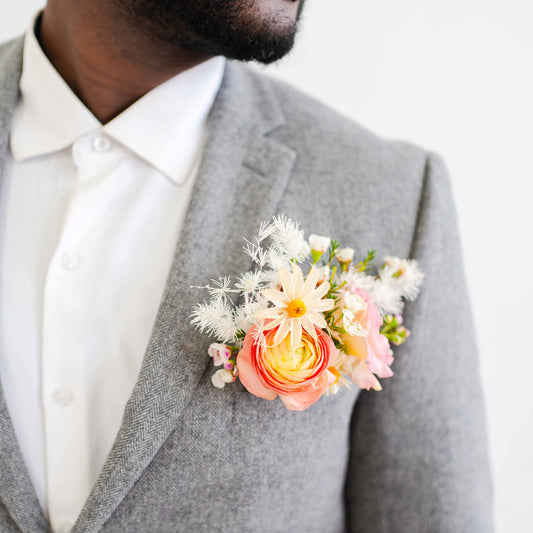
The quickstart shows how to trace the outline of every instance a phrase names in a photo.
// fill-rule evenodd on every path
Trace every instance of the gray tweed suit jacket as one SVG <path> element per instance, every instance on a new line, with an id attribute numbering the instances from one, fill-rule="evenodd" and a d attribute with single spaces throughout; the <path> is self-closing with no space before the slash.
<path id="1" fill-rule="evenodd" d="M 209 133 L 206 148 L 153 330 L 136 385 L 124 409 L 122 424 L 103 468 L 72 530 L 76 533 L 253 532 L 482 533 L 491 532 L 491 487 L 475 340 L 463 273 L 454 206 L 446 169 L 440 157 L 406 143 L 381 139 L 294 89 L 228 61 L 223 83 L 209 117 Z M 223 275 L 234 275 L 251 266 L 242 251 L 243 239 L 253 237 L 261 221 L 281 212 L 301 222 L 306 233 L 331 234 L 361 254 L 374 247 L 382 254 L 417 257 L 427 277 L 418 301 L 408 305 L 405 319 L 413 337 L 395 352 L 394 377 L 383 382 L 383 392 L 348 390 L 321 400 L 303 412 L 288 412 L 278 400 L 270 402 L 254 397 L 238 382 L 219 391 L 211 385 L 212 365 L 206 349 L 211 341 L 188 323 L 192 306 L 206 295 L 191 287 Z M 0 533 L 43 533 L 49 531 L 23 460 L 0 386 Z M 22 62 L 22 39 L 0 46 L 0 164 L 5 158 Z"/>

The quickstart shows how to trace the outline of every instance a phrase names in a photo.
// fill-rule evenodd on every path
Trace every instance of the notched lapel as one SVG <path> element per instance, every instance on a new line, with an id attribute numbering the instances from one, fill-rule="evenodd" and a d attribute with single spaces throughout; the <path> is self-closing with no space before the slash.
<path id="1" fill-rule="evenodd" d="M 242 252 L 243 238 L 252 238 L 262 220 L 267 220 L 274 214 L 284 192 L 296 158 L 294 151 L 268 137 L 268 133 L 283 124 L 283 115 L 269 84 L 251 73 L 243 66 L 228 61 L 223 83 L 208 120 L 208 138 L 157 317 L 137 382 L 125 408 L 123 420 L 112 449 L 74 528 L 73 533 L 87 533 L 99 530 L 134 484 L 172 431 L 202 379 L 207 379 L 210 359 L 206 351 L 211 340 L 190 325 L 190 314 L 195 304 L 207 298 L 206 292 L 195 287 L 226 275 L 235 276 L 250 267 L 250 259 Z"/>

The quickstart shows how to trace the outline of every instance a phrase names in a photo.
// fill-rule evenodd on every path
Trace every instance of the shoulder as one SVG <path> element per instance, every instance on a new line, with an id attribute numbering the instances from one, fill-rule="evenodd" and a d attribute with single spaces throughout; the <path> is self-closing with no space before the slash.
<path id="1" fill-rule="evenodd" d="M 287 209 L 296 210 L 298 201 L 305 200 L 313 209 L 313 218 L 319 218 L 322 225 L 327 225 L 332 208 L 341 216 L 344 225 L 331 230 L 342 234 L 357 234 L 364 247 L 380 247 L 398 255 L 408 255 L 426 179 L 432 168 L 432 162 L 442 169 L 442 158 L 418 145 L 401 140 L 384 138 L 290 85 L 247 68 L 245 75 L 256 91 L 270 90 L 275 95 L 284 116 L 284 124 L 268 135 L 291 148 L 296 154 L 296 163 L 285 204 Z M 445 171 L 436 176 L 446 182 Z M 289 205 L 291 197 L 295 199 L 294 205 Z"/>
<path id="2" fill-rule="evenodd" d="M 334 158 L 338 161 L 352 161 L 356 158 L 359 164 L 368 165 L 377 165 L 382 172 L 391 169 L 419 175 L 423 172 L 428 151 L 421 146 L 401 140 L 384 138 L 357 122 L 344 116 L 324 103 L 286 83 L 242 65 L 243 73 L 255 90 L 264 91 L 265 86 L 275 94 L 283 113 L 285 120 L 283 126 L 272 135 L 297 148 L 298 153 L 307 152 L 309 156 L 314 155 L 316 160 L 330 154 L 326 159 Z"/>
<path id="3" fill-rule="evenodd" d="M 22 64 L 23 40 L 24 40 L 23 36 L 19 36 L 19 37 L 0 44 L 0 75 L 2 80 L 11 75 L 20 71 Z"/>

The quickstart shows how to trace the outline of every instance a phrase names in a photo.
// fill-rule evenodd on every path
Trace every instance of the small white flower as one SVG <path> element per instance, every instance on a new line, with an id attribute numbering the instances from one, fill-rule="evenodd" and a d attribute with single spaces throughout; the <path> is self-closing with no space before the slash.
<path id="1" fill-rule="evenodd" d="M 275 228 L 273 224 L 269 221 L 263 221 L 260 226 L 258 234 L 258 242 L 260 242 L 269 237 L 275 230 Z"/>
<path id="2" fill-rule="evenodd" d="M 341 248 L 336 252 L 335 256 L 338 261 L 342 263 L 350 263 L 353 259 L 355 251 L 351 248 Z"/>
<path id="3" fill-rule="evenodd" d="M 231 311 L 223 299 L 217 298 L 207 303 L 197 304 L 192 314 L 192 324 L 197 326 L 201 332 L 207 331 L 210 334 L 216 334 L 217 330 L 222 322 L 226 322 L 229 316 L 231 316 Z"/>
<path id="4" fill-rule="evenodd" d="M 343 311 L 343 326 L 347 333 L 352 336 L 358 336 L 362 337 L 367 336 L 368 332 L 361 324 L 358 320 L 355 319 L 355 313 L 350 310 L 345 308 Z"/>
<path id="5" fill-rule="evenodd" d="M 252 260 L 255 263 L 261 268 L 267 264 L 268 260 L 268 251 L 266 250 L 257 243 L 252 243 L 247 240 L 247 244 L 243 248 L 245 252 Z"/>
<path id="6" fill-rule="evenodd" d="M 399 314 L 403 309 L 404 304 L 403 302 L 401 292 L 394 286 L 388 283 L 385 283 L 378 278 L 368 292 L 372 300 L 382 313 Z"/>
<path id="7" fill-rule="evenodd" d="M 344 304 L 345 309 L 349 310 L 354 313 L 359 313 L 357 312 L 363 311 L 367 309 L 367 304 L 365 300 L 361 296 L 357 294 L 353 294 L 349 292 L 345 292 L 343 296 Z"/>
<path id="8" fill-rule="evenodd" d="M 225 343 L 235 338 L 238 329 L 235 323 L 233 312 L 229 311 L 228 313 L 223 315 L 217 322 L 214 326 L 215 326 L 215 334 L 217 338 L 221 340 L 222 343 Z"/>
<path id="9" fill-rule="evenodd" d="M 221 389 L 228 383 L 231 383 L 235 381 L 235 377 L 231 371 L 224 369 L 220 369 L 212 375 L 211 379 L 214 386 Z"/>
<path id="10" fill-rule="evenodd" d="M 317 270 L 319 273 L 317 284 L 319 284 L 325 281 L 329 282 L 330 276 L 330 268 L 327 264 L 325 266 L 317 268 Z"/>
<path id="11" fill-rule="evenodd" d="M 232 292 L 230 287 L 231 283 L 231 278 L 228 276 L 225 277 L 218 280 L 212 280 L 214 287 L 207 287 L 210 293 L 212 298 L 216 299 L 220 299 L 230 296 L 228 294 Z"/>
<path id="12" fill-rule="evenodd" d="M 369 293 L 373 290 L 372 289 L 377 282 L 375 278 L 363 272 L 357 271 L 351 269 L 346 272 L 340 274 L 339 279 L 339 283 L 345 282 L 350 285 L 355 284 L 359 288 L 364 290 Z"/>
<path id="13" fill-rule="evenodd" d="M 331 240 L 329 237 L 319 236 L 315 234 L 311 234 L 309 238 L 309 244 L 313 252 L 318 252 L 323 253 L 329 248 Z"/>
<path id="14" fill-rule="evenodd" d="M 306 258 L 310 252 L 309 244 L 304 240 L 304 233 L 296 222 L 282 215 L 274 218 L 273 222 L 274 230 L 271 235 L 275 248 L 289 259 L 300 261 Z"/>
<path id="15" fill-rule="evenodd" d="M 401 295 L 409 300 L 414 300 L 417 296 L 424 278 L 424 274 L 420 269 L 416 260 L 410 259 L 401 259 L 397 257 L 385 256 L 384 259 L 385 263 L 379 272 L 379 276 L 384 283 L 393 287 L 399 291 Z"/>
<path id="16" fill-rule="evenodd" d="M 245 294 L 250 294 L 258 290 L 260 286 L 262 279 L 262 273 L 259 269 L 255 271 L 250 271 L 243 274 L 239 277 L 235 285 L 235 287 Z"/>
<path id="17" fill-rule="evenodd" d="M 208 349 L 208 354 L 213 358 L 215 366 L 221 366 L 228 362 L 231 356 L 231 352 L 228 346 L 224 344 L 216 343 L 212 343 Z"/>

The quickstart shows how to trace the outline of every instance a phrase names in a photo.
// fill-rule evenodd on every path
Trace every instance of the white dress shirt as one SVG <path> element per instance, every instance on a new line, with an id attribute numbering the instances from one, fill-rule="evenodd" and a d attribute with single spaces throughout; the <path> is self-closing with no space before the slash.
<path id="1" fill-rule="evenodd" d="M 0 198 L 0 375 L 17 438 L 42 508 L 56 532 L 68 531 L 76 520 L 110 450 L 121 421 L 123 409 L 137 379 L 161 299 L 203 147 L 206 119 L 221 82 L 225 59 L 217 57 L 184 72 L 155 88 L 107 124 L 103 126 L 75 95 L 43 54 L 32 27 L 25 35 L 21 93 L 12 124 L 11 153 L 4 170 Z"/>

